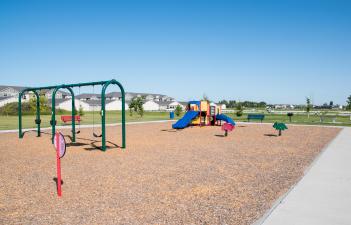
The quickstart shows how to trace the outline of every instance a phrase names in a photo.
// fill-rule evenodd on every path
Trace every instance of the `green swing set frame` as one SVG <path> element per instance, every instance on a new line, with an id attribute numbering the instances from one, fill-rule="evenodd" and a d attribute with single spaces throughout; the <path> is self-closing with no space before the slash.
<path id="1" fill-rule="evenodd" d="M 22 96 L 27 92 L 33 92 L 36 97 L 36 118 L 35 122 L 37 125 L 37 137 L 41 137 L 41 132 L 40 105 L 40 97 L 38 91 L 45 90 L 54 90 L 52 94 L 52 110 L 51 119 L 50 123 L 52 128 L 52 143 L 53 143 L 56 130 L 56 122 L 55 101 L 56 93 L 61 89 L 67 89 L 70 93 L 72 97 L 72 143 L 76 142 L 75 121 L 75 96 L 72 88 L 76 87 L 93 86 L 102 85 L 101 98 L 101 127 L 102 131 L 101 136 L 102 145 L 101 149 L 106 152 L 106 123 L 105 102 L 106 90 L 109 85 L 113 84 L 118 86 L 121 90 L 122 104 L 122 148 L 126 148 L 126 124 L 125 101 L 125 92 L 124 88 L 121 83 L 120 83 L 114 79 L 113 80 L 72 84 L 64 84 L 55 86 L 51 86 L 32 88 L 27 88 L 21 91 L 18 98 L 18 111 L 19 133 L 19 138 L 22 139 L 24 135 L 22 131 Z"/>

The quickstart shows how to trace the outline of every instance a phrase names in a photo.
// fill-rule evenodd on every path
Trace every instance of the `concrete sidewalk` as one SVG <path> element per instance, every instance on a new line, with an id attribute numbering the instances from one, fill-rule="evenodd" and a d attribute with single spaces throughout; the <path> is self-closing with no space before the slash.
<path id="1" fill-rule="evenodd" d="M 272 225 L 351 225 L 351 128 L 344 128 L 341 132 L 330 144 L 312 166 L 305 176 L 281 201 L 277 203 L 269 213 L 255 224 Z"/>

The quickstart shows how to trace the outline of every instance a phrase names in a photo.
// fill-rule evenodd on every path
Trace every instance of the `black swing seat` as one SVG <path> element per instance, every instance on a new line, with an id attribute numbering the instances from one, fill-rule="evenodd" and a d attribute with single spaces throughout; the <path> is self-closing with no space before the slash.
<path id="1" fill-rule="evenodd" d="M 93 133 L 93 136 L 97 138 L 102 137 L 102 134 L 100 135 L 95 134 L 97 133 Z"/>
<path id="2" fill-rule="evenodd" d="M 76 134 L 80 134 L 82 132 L 79 130 L 74 133 Z M 71 131 L 72 133 L 72 130 Z"/>

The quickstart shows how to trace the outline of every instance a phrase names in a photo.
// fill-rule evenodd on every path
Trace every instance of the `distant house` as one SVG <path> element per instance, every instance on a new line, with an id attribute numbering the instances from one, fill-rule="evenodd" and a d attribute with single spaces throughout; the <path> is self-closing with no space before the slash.
<path id="1" fill-rule="evenodd" d="M 175 101 L 175 99 L 171 97 L 165 95 L 163 96 L 162 97 L 162 101 L 166 101 L 171 102 Z"/>
<path id="2" fill-rule="evenodd" d="M 101 109 L 101 100 L 87 100 L 75 99 L 75 106 L 76 110 L 79 110 L 80 106 L 83 110 L 84 111 L 100 111 Z M 55 107 L 56 109 L 60 109 L 70 111 L 72 110 L 72 103 L 71 99 L 56 99 L 55 102 Z M 105 106 L 107 111 L 107 105 L 108 105 L 113 101 L 109 100 L 106 100 L 106 104 Z M 50 107 L 52 103 L 52 102 L 49 98 L 49 102 L 48 103 Z"/>
<path id="3" fill-rule="evenodd" d="M 122 110 L 122 101 L 120 100 L 111 100 L 111 102 L 107 103 L 105 106 L 107 111 L 117 110 L 118 111 Z M 125 109 L 128 110 L 129 108 L 129 103 L 131 102 L 126 102 L 125 105 Z"/>
<path id="4" fill-rule="evenodd" d="M 130 101 L 135 97 L 139 97 L 143 98 L 144 102 L 144 110 L 148 111 L 171 110 L 176 107 L 176 105 L 181 103 L 174 103 L 175 99 L 166 95 L 146 93 L 142 93 L 126 92 L 125 97 L 126 105 L 125 105 L 128 110 Z M 96 111 L 101 110 L 101 94 L 97 93 L 84 93 L 75 96 L 75 101 L 76 109 L 78 109 L 80 104 L 84 111 Z M 11 86 L 0 86 L 0 107 L 8 103 L 18 101 L 18 94 L 27 87 Z M 121 110 L 122 106 L 122 96 L 120 92 L 112 92 L 106 94 L 106 110 Z M 71 111 L 71 103 L 70 99 L 72 98 L 71 93 L 60 90 L 58 90 L 55 96 L 56 102 L 56 108 L 67 110 Z M 52 95 L 54 90 L 53 89 L 49 90 L 43 90 L 38 94 L 44 95 L 48 98 L 49 102 L 49 106 L 51 106 Z M 23 96 L 23 101 L 28 101 L 34 94 L 30 92 L 26 92 Z M 181 104 L 184 109 L 186 105 Z"/>
<path id="5" fill-rule="evenodd" d="M 70 99 L 55 99 L 55 107 L 56 109 L 60 109 L 70 111 L 72 110 L 72 100 Z M 82 107 L 84 111 L 90 111 L 90 105 L 85 102 L 81 100 L 77 99 L 75 99 L 75 104 L 76 110 L 79 110 L 80 107 Z M 48 104 L 51 108 L 52 102 L 52 101 L 50 98 L 48 101 Z"/>
<path id="6" fill-rule="evenodd" d="M 0 86 L 0 97 L 18 97 L 21 91 L 22 91 L 28 87 L 12 86 Z M 56 94 L 56 99 L 60 99 L 71 98 L 71 97 L 70 93 L 63 91 L 59 90 Z M 46 97 L 46 98 L 51 99 L 52 97 L 53 90 L 43 90 L 38 93 L 38 94 L 47 96 Z M 27 92 L 23 95 L 23 99 L 25 100 L 29 100 L 29 98 L 34 96 L 35 95 L 31 92 Z"/>
<path id="7" fill-rule="evenodd" d="M 154 95 L 150 94 L 149 94 L 145 96 L 144 96 L 146 101 L 154 100 L 155 101 L 159 101 L 159 99 L 155 98 Z"/>
<path id="8" fill-rule="evenodd" d="M 184 111 L 186 108 L 186 104 L 184 103 L 179 102 L 175 101 L 174 101 L 172 102 L 168 105 L 168 109 L 171 110 L 175 110 L 178 105 L 181 106 Z"/>
<path id="9" fill-rule="evenodd" d="M 93 100 L 97 100 L 101 99 L 101 95 L 100 94 L 96 94 L 84 93 L 85 94 L 80 94 L 74 97 L 77 99 L 79 99 L 85 101 Z"/>
<path id="10" fill-rule="evenodd" d="M 111 100 L 121 100 L 122 98 L 122 94 L 119 92 L 113 92 L 106 94 L 106 99 Z"/>
<path id="11" fill-rule="evenodd" d="M 18 98 L 20 92 L 25 89 L 25 87 L 13 86 L 0 86 L 0 97 L 5 97 L 1 100 L 3 101 L 7 98 L 10 97 L 15 98 L 13 97 Z M 27 93 L 23 95 L 22 99 L 25 100 L 29 100 L 31 94 Z M 6 102 L 5 104 L 7 104 Z"/>
<path id="12" fill-rule="evenodd" d="M 159 111 L 160 109 L 160 105 L 154 101 L 152 100 L 148 101 L 146 101 L 143 105 L 144 110 L 147 111 Z"/>
<path id="13" fill-rule="evenodd" d="M 0 97 L 0 107 L 1 107 L 9 103 L 16 102 L 18 101 L 18 97 L 13 96 L 9 96 L 7 97 Z"/>
<path id="14" fill-rule="evenodd" d="M 296 107 L 294 105 L 288 104 L 278 104 L 273 106 L 275 107 L 273 108 L 278 109 L 293 109 Z"/>
<path id="15" fill-rule="evenodd" d="M 163 102 L 158 102 L 158 103 L 160 107 L 161 108 L 158 110 L 162 111 L 166 111 L 173 110 L 175 109 L 170 109 L 170 104 L 174 103 L 173 102 L 167 101 L 161 101 Z"/>
<path id="16" fill-rule="evenodd" d="M 71 98 L 71 94 L 69 93 L 64 91 L 58 90 L 56 94 L 55 99 L 69 99 Z M 40 94 L 44 94 L 48 99 L 52 99 L 52 95 L 54 90 L 52 89 L 50 90 L 42 90 Z"/>

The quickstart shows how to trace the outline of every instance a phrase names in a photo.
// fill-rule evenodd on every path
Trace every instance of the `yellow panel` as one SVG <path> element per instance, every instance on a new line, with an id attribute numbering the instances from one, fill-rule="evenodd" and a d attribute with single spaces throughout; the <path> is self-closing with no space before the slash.
<path id="1" fill-rule="evenodd" d="M 207 101 L 201 101 L 201 111 L 207 111 L 208 110 L 209 102 Z"/>

